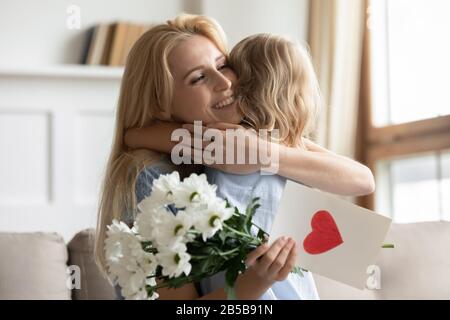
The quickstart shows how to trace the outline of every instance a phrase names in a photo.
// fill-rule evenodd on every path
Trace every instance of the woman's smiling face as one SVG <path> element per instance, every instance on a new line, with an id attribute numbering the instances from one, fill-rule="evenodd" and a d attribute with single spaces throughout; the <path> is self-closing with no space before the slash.
<path id="1" fill-rule="evenodd" d="M 168 58 L 170 70 L 174 79 L 174 89 L 172 105 L 172 117 L 174 121 L 190 123 L 196 120 L 201 120 L 205 124 L 216 122 L 224 122 L 236 124 L 240 123 L 242 116 L 237 106 L 237 99 L 235 99 L 233 89 L 236 84 L 236 75 L 228 66 L 226 58 L 220 50 L 207 38 L 199 35 L 195 35 L 182 42 L 173 49 Z"/>

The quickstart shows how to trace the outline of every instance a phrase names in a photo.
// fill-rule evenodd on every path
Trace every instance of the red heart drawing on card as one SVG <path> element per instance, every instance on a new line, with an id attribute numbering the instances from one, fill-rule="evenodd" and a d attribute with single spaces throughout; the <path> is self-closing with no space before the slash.
<path id="1" fill-rule="evenodd" d="M 312 230 L 303 241 L 303 246 L 306 252 L 310 254 L 320 254 L 328 251 L 338 246 L 344 242 L 342 238 L 338 228 L 332 216 L 329 212 L 324 210 L 316 211 L 311 220 L 311 224 Z"/>

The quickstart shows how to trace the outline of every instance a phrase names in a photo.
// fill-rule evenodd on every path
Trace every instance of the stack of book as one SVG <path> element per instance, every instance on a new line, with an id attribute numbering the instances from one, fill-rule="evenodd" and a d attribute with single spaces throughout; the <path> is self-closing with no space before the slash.
<path id="1" fill-rule="evenodd" d="M 82 61 L 83 64 L 92 65 L 98 65 L 121 66 L 125 65 L 127 56 L 130 50 L 139 37 L 149 29 L 152 27 L 148 24 L 137 24 L 125 22 L 117 22 L 115 23 L 101 23 L 89 29 L 87 33 L 87 41 Z"/>

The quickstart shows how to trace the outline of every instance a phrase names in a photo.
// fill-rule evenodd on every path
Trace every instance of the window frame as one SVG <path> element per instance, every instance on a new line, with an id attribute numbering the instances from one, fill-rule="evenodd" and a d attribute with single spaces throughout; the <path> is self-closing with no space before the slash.
<path id="1" fill-rule="evenodd" d="M 398 157 L 412 155 L 417 155 L 429 152 L 441 152 L 450 148 L 450 115 L 440 116 L 422 120 L 378 127 L 374 126 L 372 119 L 371 64 L 370 58 L 371 48 L 371 32 L 368 25 L 370 0 L 365 0 L 366 13 L 363 40 L 363 46 L 361 70 L 361 79 L 359 99 L 359 106 L 356 147 L 356 159 L 367 165 L 375 175 L 376 165 L 377 161 L 394 159 Z M 370 195 L 357 198 L 357 204 L 367 208 L 373 210 L 375 206 L 375 198 L 377 191 Z"/>

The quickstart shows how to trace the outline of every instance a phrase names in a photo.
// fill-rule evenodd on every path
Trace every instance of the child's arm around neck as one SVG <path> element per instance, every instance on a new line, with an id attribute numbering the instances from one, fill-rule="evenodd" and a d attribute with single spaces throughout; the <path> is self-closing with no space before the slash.
<path id="1" fill-rule="evenodd" d="M 124 138 L 124 142 L 129 148 L 136 149 L 144 148 L 163 153 L 170 154 L 173 147 L 178 143 L 170 140 L 173 131 L 182 127 L 182 124 L 174 122 L 157 122 L 150 126 L 139 128 L 133 128 L 126 131 Z"/>
<path id="2" fill-rule="evenodd" d="M 369 194 L 373 192 L 375 188 L 375 184 L 373 175 L 370 169 L 364 165 L 350 158 L 336 154 L 318 145 L 307 139 L 303 138 L 307 150 L 280 146 L 279 161 L 279 170 L 278 174 L 287 178 L 304 183 L 306 185 L 331 193 L 347 196 L 356 196 Z"/>
<path id="3" fill-rule="evenodd" d="M 334 153 L 303 137 L 306 150 L 300 148 L 278 145 L 279 155 L 278 174 L 289 179 L 300 182 L 308 186 L 332 193 L 347 196 L 358 196 L 372 193 L 375 188 L 374 178 L 370 169 L 358 162 L 346 157 Z M 143 148 L 169 154 L 178 143 L 170 140 L 173 130 L 182 128 L 182 124 L 173 122 L 159 122 L 147 127 L 130 129 L 126 132 L 124 141 L 132 149 Z M 260 164 L 225 164 L 208 165 L 224 172 L 238 174 L 249 174 L 263 169 Z M 235 128 L 237 125 L 227 125 L 223 124 L 214 128 L 221 130 L 228 128 Z M 194 132 L 193 126 L 189 125 L 189 131 Z"/>

